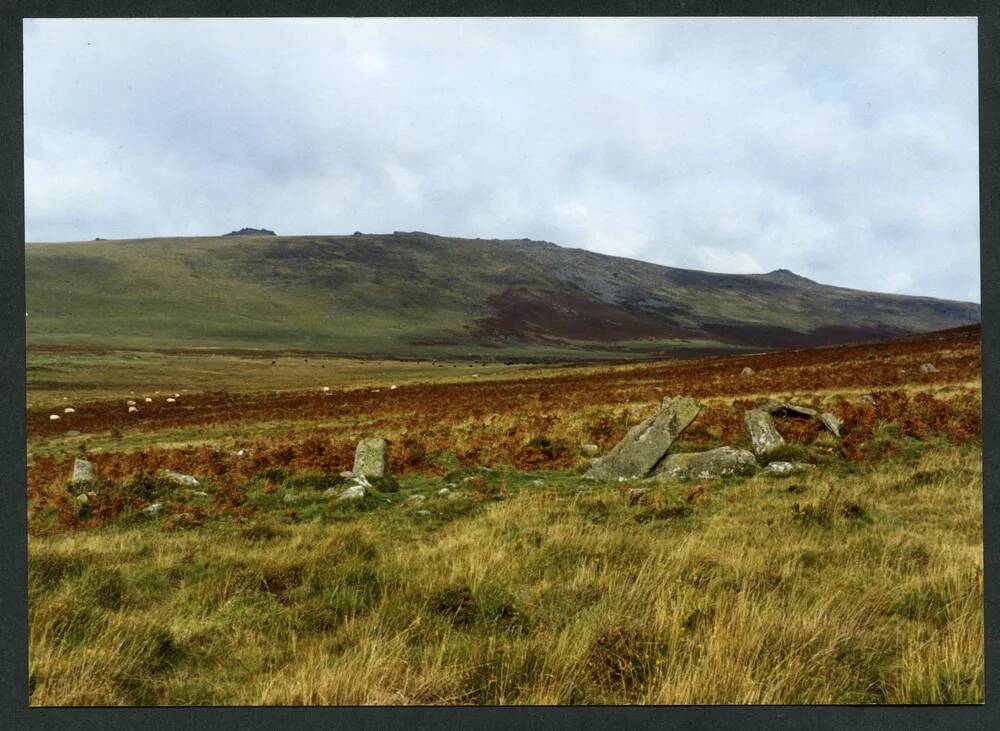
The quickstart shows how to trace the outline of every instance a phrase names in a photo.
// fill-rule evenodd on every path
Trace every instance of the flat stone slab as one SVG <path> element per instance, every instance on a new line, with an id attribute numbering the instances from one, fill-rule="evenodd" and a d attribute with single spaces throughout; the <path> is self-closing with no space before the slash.
<path id="1" fill-rule="evenodd" d="M 745 411 L 744 422 L 751 440 L 754 453 L 759 456 L 765 455 L 785 444 L 784 440 L 775 428 L 771 415 L 765 409 L 753 409 Z"/>
<path id="2" fill-rule="evenodd" d="M 621 441 L 605 456 L 595 459 L 584 476 L 593 479 L 633 479 L 645 477 L 663 457 L 676 439 L 698 414 L 701 407 L 694 399 L 687 397 L 678 397 L 673 399 L 665 398 L 659 411 L 631 429 Z"/>
<path id="3" fill-rule="evenodd" d="M 655 476 L 656 480 L 679 479 L 704 479 L 737 475 L 753 475 L 758 469 L 756 459 L 750 451 L 725 446 L 703 452 L 670 454 L 656 468 Z"/>

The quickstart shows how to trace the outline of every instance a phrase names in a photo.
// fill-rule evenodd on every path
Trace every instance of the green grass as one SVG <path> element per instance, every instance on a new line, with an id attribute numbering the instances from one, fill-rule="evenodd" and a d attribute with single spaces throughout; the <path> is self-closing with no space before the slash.
<path id="1" fill-rule="evenodd" d="M 778 480 L 759 476 L 707 482 L 654 484 L 644 496 L 629 495 L 623 484 L 586 481 L 577 472 L 462 469 L 441 477 L 403 476 L 396 492 L 377 492 L 357 503 L 337 503 L 322 492 L 340 481 L 332 475 L 264 471 L 246 482 L 243 516 L 211 512 L 203 524 L 186 526 L 170 516 L 179 494 L 155 483 L 131 485 L 166 502 L 164 516 L 153 520 L 126 515 L 99 528 L 31 538 L 29 547 L 31 705 L 287 704 L 732 703 L 978 703 L 983 701 L 982 484 L 980 448 L 931 445 L 918 455 L 885 461 L 842 476 L 828 464 L 816 474 Z"/>

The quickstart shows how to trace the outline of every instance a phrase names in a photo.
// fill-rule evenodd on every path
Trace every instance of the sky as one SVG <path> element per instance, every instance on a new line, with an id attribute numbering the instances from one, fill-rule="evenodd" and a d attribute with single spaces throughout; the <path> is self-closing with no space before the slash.
<path id="1" fill-rule="evenodd" d="M 861 289 L 980 301 L 976 19 L 389 19 L 26 20 L 24 27 L 26 240 L 57 241 L 222 234 L 248 225 L 290 235 L 418 231 L 473 238 L 528 238 L 684 268 L 743 274 L 785 268 L 820 282 Z"/>

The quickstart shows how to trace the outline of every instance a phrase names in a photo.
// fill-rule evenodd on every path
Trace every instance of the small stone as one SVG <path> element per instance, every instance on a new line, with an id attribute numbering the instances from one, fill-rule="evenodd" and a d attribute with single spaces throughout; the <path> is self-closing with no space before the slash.
<path id="1" fill-rule="evenodd" d="M 205 498 L 209 497 L 209 493 L 208 493 L 204 491 L 192 491 L 192 496 L 201 498 Z"/>
<path id="2" fill-rule="evenodd" d="M 743 368 L 740 375 L 743 377 L 748 377 L 754 375 L 754 370 L 748 366 Z"/>
<path id="3" fill-rule="evenodd" d="M 152 403 L 153 399 L 149 397 L 147 397 L 143 400 L 147 403 Z"/>
<path id="4" fill-rule="evenodd" d="M 72 407 L 67 407 L 64 409 L 64 413 L 68 414 L 75 413 L 75 409 Z"/>
<path id="5" fill-rule="evenodd" d="M 175 403 L 176 401 L 176 399 L 172 397 L 168 397 L 166 400 L 167 403 Z"/>
<path id="6" fill-rule="evenodd" d="M 363 485 L 354 485 L 349 487 L 342 492 L 337 499 L 338 501 L 359 499 L 364 497 L 367 493 Z"/>
<path id="7" fill-rule="evenodd" d="M 56 421 L 60 419 L 60 416 L 56 414 L 52 414 L 48 417 L 50 421 Z"/>
<path id="8" fill-rule="evenodd" d="M 86 493 L 83 493 L 76 495 L 75 500 L 81 504 L 85 504 L 89 503 L 89 498 Z"/>
<path id="9" fill-rule="evenodd" d="M 81 432 L 77 430 L 69 430 L 66 432 L 66 436 L 71 436 L 69 437 L 78 436 L 82 433 Z"/>
<path id="10" fill-rule="evenodd" d="M 128 408 L 128 412 L 130 413 L 134 413 L 138 412 L 138 408 L 135 406 L 129 406 Z"/>
<path id="11" fill-rule="evenodd" d="M 198 486 L 200 483 L 195 477 L 181 473 L 169 470 L 165 470 L 160 474 L 165 478 L 174 482 L 190 486 Z"/>
<path id="12" fill-rule="evenodd" d="M 415 494 L 407 498 L 407 502 L 412 503 L 417 503 L 415 504 L 423 503 L 426 499 L 425 495 L 419 494 Z"/>
<path id="13" fill-rule="evenodd" d="M 923 373 L 937 373 L 938 369 L 931 363 L 925 363 L 920 365 L 919 370 Z"/>
<path id="14" fill-rule="evenodd" d="M 864 394 L 859 397 L 859 402 L 872 405 L 876 403 L 874 399 L 870 394 Z"/>
<path id="15" fill-rule="evenodd" d="M 295 493 L 288 492 L 283 495 L 283 502 L 288 503 L 293 503 L 298 502 L 301 498 L 301 496 Z"/>
<path id="16" fill-rule="evenodd" d="M 127 400 L 126 404 L 129 406 L 134 406 L 136 403 L 136 401 L 132 400 Z"/>
<path id="17" fill-rule="evenodd" d="M 598 445 L 590 443 L 585 443 L 580 445 L 579 449 L 581 454 L 585 456 L 592 457 L 596 456 L 600 451 L 600 449 Z"/>
<path id="18" fill-rule="evenodd" d="M 416 515 L 426 516 L 431 514 L 431 511 L 424 509 L 416 511 Z"/>
<path id="19" fill-rule="evenodd" d="M 142 514 L 148 517 L 154 517 L 160 513 L 163 507 L 160 502 L 156 502 L 151 504 L 142 510 Z"/>
<path id="20" fill-rule="evenodd" d="M 398 387 L 395 383 L 390 386 L 390 390 L 394 390 L 398 389 Z"/>
<path id="21" fill-rule="evenodd" d="M 763 470 L 763 474 L 774 476 L 782 476 L 806 471 L 815 469 L 813 465 L 806 463 L 796 462 L 779 461 L 769 463 Z"/>
<path id="22" fill-rule="evenodd" d="M 452 492 L 449 488 L 445 487 L 438 490 L 436 494 L 439 496 L 446 496 L 450 493 Z"/>

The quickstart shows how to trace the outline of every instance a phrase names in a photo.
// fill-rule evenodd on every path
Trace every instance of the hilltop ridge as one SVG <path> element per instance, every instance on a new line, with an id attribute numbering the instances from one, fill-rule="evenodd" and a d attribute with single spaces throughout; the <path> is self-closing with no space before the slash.
<path id="1" fill-rule="evenodd" d="M 676 268 L 525 239 L 496 240 L 468 239 L 398 231 L 391 234 L 320 236 L 226 236 L 26 245 L 26 264 L 29 343 L 61 343 L 107 347 L 184 347 L 299 348 L 353 355 L 446 358 L 580 360 L 803 347 L 900 336 L 978 323 L 980 305 L 930 298 L 867 292 L 820 284 L 782 268 L 765 274 L 724 274 Z"/>

